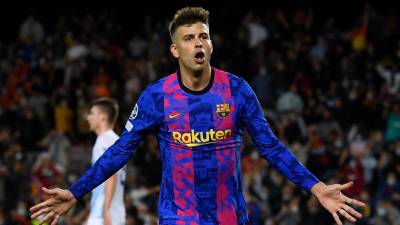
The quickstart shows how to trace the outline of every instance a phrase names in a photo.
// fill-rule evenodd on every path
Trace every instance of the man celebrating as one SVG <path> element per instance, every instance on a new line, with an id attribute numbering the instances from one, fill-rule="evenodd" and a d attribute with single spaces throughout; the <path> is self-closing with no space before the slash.
<path id="1" fill-rule="evenodd" d="M 151 129 L 156 130 L 163 162 L 162 180 L 159 202 L 159 224 L 245 224 L 248 220 L 246 206 L 241 187 L 240 150 L 244 129 L 248 131 L 262 156 L 289 179 L 304 190 L 309 191 L 318 198 L 319 202 L 331 213 L 338 225 L 342 225 L 339 215 L 353 222 L 362 215 L 348 205 L 365 206 L 363 203 L 343 195 L 341 191 L 350 187 L 353 183 L 326 185 L 309 172 L 277 138 L 272 132 L 263 114 L 262 108 L 250 86 L 242 79 L 230 73 L 211 67 L 210 60 L 213 49 L 209 31 L 208 10 L 195 7 L 178 10 L 171 22 L 169 29 L 172 42 L 170 50 L 179 63 L 179 70 L 147 87 L 139 98 L 119 140 L 107 150 L 103 156 L 69 190 L 55 189 L 43 189 L 51 198 L 30 208 L 34 217 L 47 214 L 41 221 L 56 224 L 60 216 L 73 206 L 77 200 L 121 168 L 136 151 L 144 131 Z"/>

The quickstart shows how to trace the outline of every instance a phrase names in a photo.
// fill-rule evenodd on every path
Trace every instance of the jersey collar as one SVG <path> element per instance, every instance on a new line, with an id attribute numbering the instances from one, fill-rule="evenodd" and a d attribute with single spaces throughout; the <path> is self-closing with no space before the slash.
<path id="1" fill-rule="evenodd" d="M 177 72 L 177 76 L 181 89 L 190 94 L 196 95 L 200 95 L 205 93 L 209 91 L 212 88 L 214 80 L 214 68 L 211 68 L 211 78 L 207 86 L 203 89 L 198 91 L 192 90 L 185 86 L 182 81 L 181 74 L 179 70 Z"/>

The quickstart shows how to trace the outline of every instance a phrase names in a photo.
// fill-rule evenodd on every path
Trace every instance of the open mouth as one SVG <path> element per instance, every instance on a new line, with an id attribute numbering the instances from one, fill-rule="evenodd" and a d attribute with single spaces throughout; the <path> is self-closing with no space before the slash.
<path id="1" fill-rule="evenodd" d="M 194 61 L 199 64 L 200 64 L 204 63 L 205 59 L 205 53 L 203 52 L 197 52 L 194 57 Z"/>

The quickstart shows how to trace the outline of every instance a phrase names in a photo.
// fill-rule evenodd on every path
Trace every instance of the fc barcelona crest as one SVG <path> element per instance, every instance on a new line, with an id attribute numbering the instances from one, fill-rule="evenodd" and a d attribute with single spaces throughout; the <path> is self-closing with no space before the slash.
<path id="1" fill-rule="evenodd" d="M 216 107 L 216 111 L 217 115 L 221 118 L 224 118 L 230 115 L 230 108 L 229 104 L 225 103 L 223 104 L 217 104 Z"/>

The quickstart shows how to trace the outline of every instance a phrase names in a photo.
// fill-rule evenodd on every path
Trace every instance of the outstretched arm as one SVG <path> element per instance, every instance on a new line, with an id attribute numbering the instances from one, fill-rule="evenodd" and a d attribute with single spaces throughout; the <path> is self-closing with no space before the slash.
<path id="1" fill-rule="evenodd" d="M 87 172 L 81 177 L 78 180 L 69 190 L 65 190 L 57 188 L 49 190 L 50 189 L 42 188 L 43 192 L 51 197 L 47 200 L 42 202 L 34 206 L 30 209 L 32 213 L 32 218 L 35 218 L 45 214 L 45 217 L 41 220 L 39 224 L 46 222 L 51 222 L 51 225 L 57 224 L 59 217 L 67 212 L 75 203 L 77 199 L 78 199 L 102 183 L 122 167 L 125 165 L 125 164 L 133 154 L 137 147 L 141 139 L 141 135 L 136 132 L 131 132 L 125 131 L 121 136 L 119 140 L 110 147 L 105 152 Z"/>
<path id="2" fill-rule="evenodd" d="M 275 168 L 287 177 L 292 182 L 304 190 L 309 191 L 312 186 L 319 182 L 319 179 L 315 176 L 299 162 L 293 153 L 283 144 L 279 140 L 272 131 L 263 113 L 263 111 L 259 103 L 255 94 L 249 85 L 243 80 L 239 92 L 240 97 L 239 98 L 241 121 L 246 129 L 249 133 L 254 143 L 262 156 Z"/>
<path id="3" fill-rule="evenodd" d="M 74 196 L 78 199 L 106 180 L 124 166 L 129 159 L 136 151 L 142 138 L 142 135 L 144 131 L 157 127 L 162 120 L 164 115 L 162 110 L 157 110 L 156 105 L 163 99 L 152 93 L 152 86 L 149 86 L 140 96 L 137 103 L 133 109 L 131 115 L 126 123 L 124 131 L 116 142 L 112 146 L 108 148 L 85 175 L 83 176 L 69 189 Z"/>
<path id="4" fill-rule="evenodd" d="M 272 132 L 264 116 L 260 105 L 254 93 L 245 81 L 242 85 L 241 92 L 243 100 L 243 109 L 242 116 L 244 124 L 263 157 L 267 159 L 271 165 L 277 169 L 293 182 L 304 190 L 310 191 L 317 197 L 319 201 L 332 215 L 338 225 L 342 225 L 338 213 L 353 223 L 357 220 L 353 217 L 361 218 L 361 214 L 348 205 L 353 205 L 362 207 L 366 205 L 359 201 L 350 198 L 344 195 L 341 191 L 352 186 L 352 181 L 343 185 L 338 184 L 330 185 L 326 185 L 318 180 L 310 171 L 301 164 L 286 146 L 284 146 Z"/>
<path id="5" fill-rule="evenodd" d="M 125 129 L 118 140 L 110 147 L 105 152 L 87 172 L 74 184 L 68 190 L 56 189 L 49 190 L 43 189 L 45 193 L 50 195 L 52 198 L 36 205 L 31 208 L 32 218 L 35 218 L 41 215 L 48 214 L 42 219 L 40 225 L 44 222 L 49 221 L 54 225 L 58 222 L 60 216 L 70 209 L 75 204 L 76 200 L 80 198 L 87 193 L 106 180 L 124 166 L 129 159 L 136 151 L 142 137 L 142 132 L 149 129 L 156 127 L 163 117 L 162 111 L 155 109 L 155 100 L 163 99 L 158 97 L 151 92 L 151 88 L 147 88 L 142 94 L 134 108 L 130 117 L 125 125 Z"/>
<path id="6" fill-rule="evenodd" d="M 351 222 L 355 222 L 357 217 L 361 219 L 362 215 L 351 207 L 348 205 L 352 205 L 360 207 L 364 207 L 365 203 L 348 197 L 342 193 L 342 189 L 343 190 L 350 188 L 353 184 L 353 182 L 349 182 L 343 185 L 339 184 L 327 185 L 321 182 L 319 182 L 311 188 L 311 194 L 315 195 L 324 208 L 328 210 L 332 215 L 336 221 L 337 225 L 342 225 L 339 215 L 345 218 Z"/>
<path id="7" fill-rule="evenodd" d="M 39 224 L 43 224 L 43 223 L 47 222 L 52 225 L 56 225 L 61 215 L 65 214 L 69 209 L 73 207 L 76 202 L 76 199 L 70 191 L 57 188 L 53 189 L 48 189 L 43 187 L 42 189 L 45 194 L 49 196 L 49 199 L 38 204 L 30 208 L 31 214 L 32 212 L 31 218 L 33 219 L 46 214 L 39 222 Z"/>

